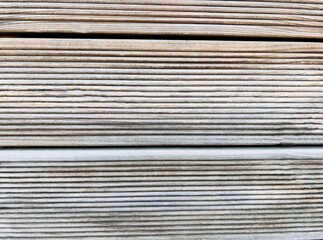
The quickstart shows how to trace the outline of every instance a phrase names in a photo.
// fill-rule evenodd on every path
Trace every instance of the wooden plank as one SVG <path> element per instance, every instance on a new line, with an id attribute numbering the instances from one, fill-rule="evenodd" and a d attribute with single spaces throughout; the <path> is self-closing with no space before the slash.
<path id="1" fill-rule="evenodd" d="M 323 208 L 322 173 L 323 147 L 285 148 L 124 148 L 44 149 L 20 149 L 0 151 L 0 239 L 130 239 L 260 239 L 319 239 L 323 234 L 322 212 Z"/>
<path id="2" fill-rule="evenodd" d="M 323 43 L 267 42 L 187 41 L 128 40 L 20 39 L 2 38 L 0 45 L 0 146 L 72 146 L 207 145 L 318 144 L 323 144 L 322 126 L 323 88 Z"/>
<path id="3" fill-rule="evenodd" d="M 66 33 L 84 33 L 135 34 L 164 35 L 228 36 L 233 37 L 269 37 L 292 38 L 311 38 L 322 39 L 323 35 L 322 21 L 323 17 L 323 4 L 321 0 L 305 1 L 287 1 L 283 0 L 267 1 L 233 1 L 181 0 L 174 1 L 168 0 L 66 0 L 62 1 L 52 0 L 43 1 L 39 0 L 1 0 L 0 5 L 1 32 Z"/>

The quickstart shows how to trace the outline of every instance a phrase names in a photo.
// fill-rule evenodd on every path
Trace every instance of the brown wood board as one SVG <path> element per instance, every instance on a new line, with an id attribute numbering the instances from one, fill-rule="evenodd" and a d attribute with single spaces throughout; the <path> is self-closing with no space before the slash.
<path id="1" fill-rule="evenodd" d="M 240 239 L 244 240 L 257 239 L 319 239 L 323 236 L 322 225 L 322 172 L 323 148 L 201 148 L 197 149 L 179 148 L 123 148 L 91 149 L 14 149 L 0 151 L 0 239 L 156 239 L 160 240 L 181 239 L 214 239 L 227 240 Z"/>
<path id="2" fill-rule="evenodd" d="M 62 39 L 18 39 L 2 38 L 0 44 L 0 146 L 76 146 L 203 145 L 322 144 L 322 109 L 323 43 L 199 41 L 116 40 Z"/>
<path id="3" fill-rule="evenodd" d="M 45 1 L 39 0 L 6 0 L 0 2 L 0 32 L 17 33 L 67 33 L 118 34 L 127 34 L 195 36 L 240 37 L 301 38 L 323 39 L 323 1 L 287 1 L 283 0 L 267 1 L 232 1 L 180 0 L 176 1 L 166 0 L 62 0 L 49 0 Z"/>

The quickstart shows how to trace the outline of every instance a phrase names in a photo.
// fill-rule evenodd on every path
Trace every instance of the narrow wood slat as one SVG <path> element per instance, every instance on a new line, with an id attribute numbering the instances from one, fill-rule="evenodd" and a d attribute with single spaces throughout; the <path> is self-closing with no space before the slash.
<path id="1" fill-rule="evenodd" d="M 166 239 L 276 239 L 280 236 L 284 239 L 316 239 L 323 235 L 322 167 L 323 149 L 319 147 L 247 148 L 121 148 L 45 149 L 12 149 L 0 151 L 0 239 Z M 106 177 L 96 177 L 101 174 Z"/>
<path id="2" fill-rule="evenodd" d="M 323 35 L 322 24 L 323 5 L 321 1 L 286 1 L 282 0 L 272 1 L 234 1 L 180 0 L 176 1 L 152 0 L 78 0 L 74 1 L 66 0 L 49 0 L 45 2 L 40 0 L 1 0 L 0 5 L 0 17 L 1 23 L 0 32 L 11 32 L 90 33 L 169 35 L 223 36 L 301 38 L 314 38 L 321 39 Z"/>
<path id="3" fill-rule="evenodd" d="M 176 145 L 224 145 L 323 144 L 322 128 L 322 75 L 323 43 L 198 41 L 158 40 L 20 39 L 1 38 L 0 46 L 0 146 L 103 146 Z"/>

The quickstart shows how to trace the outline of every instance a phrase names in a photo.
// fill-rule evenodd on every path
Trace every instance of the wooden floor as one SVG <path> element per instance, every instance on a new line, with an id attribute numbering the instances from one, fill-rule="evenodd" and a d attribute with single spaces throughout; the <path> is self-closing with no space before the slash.
<path id="1" fill-rule="evenodd" d="M 0 0 L 0 239 L 19 240 L 37 239 L 42 240 L 111 240 L 127 239 L 146 240 L 313 240 L 323 239 L 323 13 L 323 0 L 175 0 Z"/>

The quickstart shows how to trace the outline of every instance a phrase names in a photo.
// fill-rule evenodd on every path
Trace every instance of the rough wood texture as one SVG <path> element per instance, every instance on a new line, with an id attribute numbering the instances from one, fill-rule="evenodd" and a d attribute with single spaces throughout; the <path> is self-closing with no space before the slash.
<path id="1" fill-rule="evenodd" d="M 288 144 L 323 144 L 322 117 L 323 43 L 299 43 L 187 41 L 103 40 L 33 39 L 0 39 L 0 146 L 83 146 L 134 145 L 233 145 Z"/>
<path id="2" fill-rule="evenodd" d="M 304 38 L 323 39 L 323 4 L 321 0 L 305 1 L 294 1 L 276 0 L 265 1 L 261 0 L 247 1 L 231 1 L 181 0 L 174 1 L 170 0 L 66 0 L 62 1 L 52 0 L 5 0 L 0 2 L 1 23 L 0 32 L 50 32 L 73 33 L 100 33 L 166 35 L 185 35 L 257 37 Z"/>
<path id="3" fill-rule="evenodd" d="M 118 239 L 124 237 L 135 239 L 282 239 L 320 239 L 323 235 L 323 222 L 322 218 L 323 206 L 322 174 L 323 148 L 228 148 L 224 149 L 204 148 L 193 149 L 181 148 L 159 148 L 111 149 L 76 149 L 0 150 L 0 239 Z"/>

